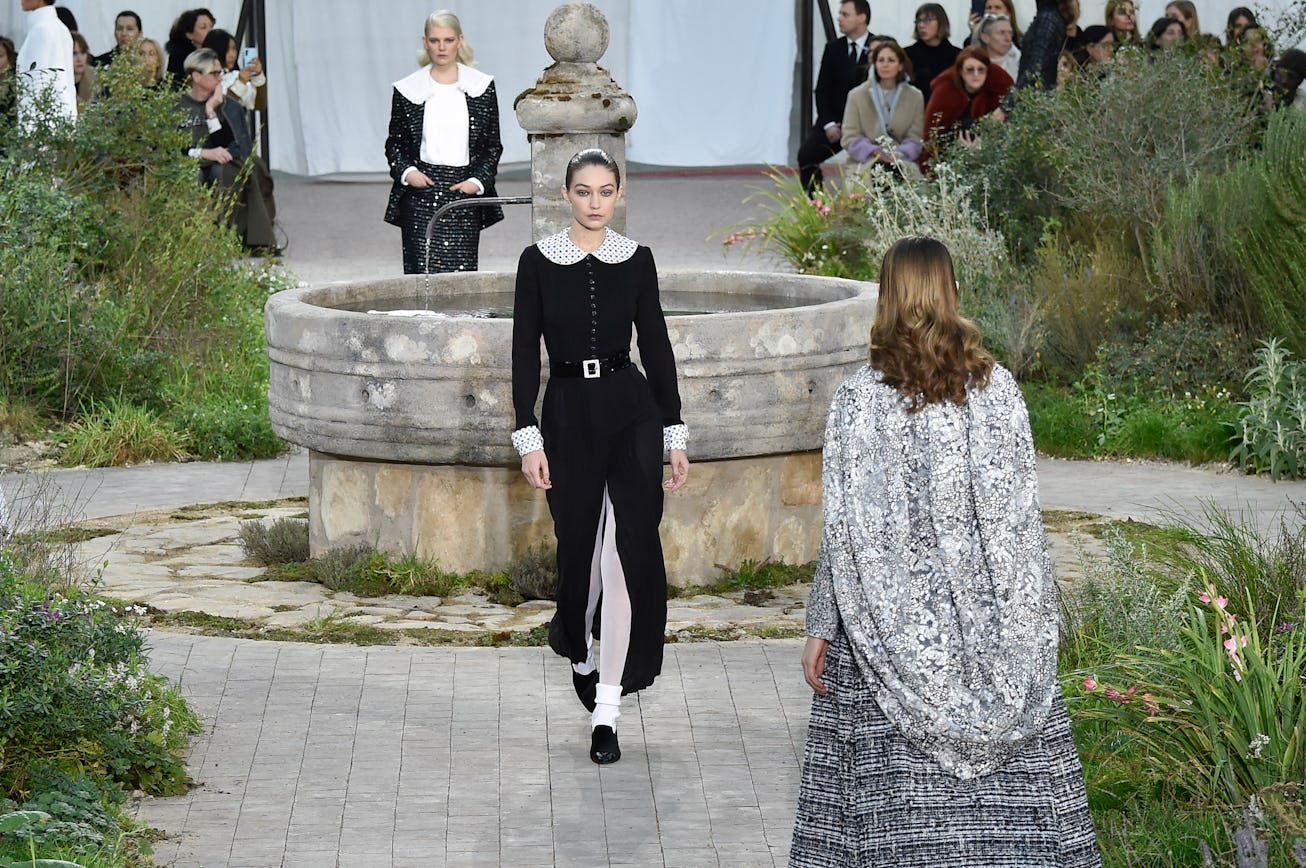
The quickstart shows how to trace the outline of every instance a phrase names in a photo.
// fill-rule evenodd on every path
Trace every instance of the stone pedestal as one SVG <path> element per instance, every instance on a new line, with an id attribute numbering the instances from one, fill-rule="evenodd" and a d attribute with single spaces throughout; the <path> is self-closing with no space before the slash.
<path id="1" fill-rule="evenodd" d="M 504 570 L 539 540 L 552 544 L 552 523 L 544 493 L 530 488 L 516 468 L 389 463 L 310 452 L 310 542 L 314 558 L 335 547 L 365 544 L 399 555 L 412 553 L 436 560 L 442 568 L 452 572 Z M 689 483 L 678 493 L 666 497 L 660 530 L 669 582 L 679 586 L 711 583 L 722 575 L 717 565 L 734 568 L 746 559 L 804 563 L 817 557 L 821 525 L 821 460 L 819 451 L 792 454 L 694 462 Z"/>
<path id="2" fill-rule="evenodd" d="M 571 209 L 561 196 L 567 162 L 579 150 L 597 147 L 606 150 L 626 174 L 625 133 L 633 126 L 637 114 L 634 100 L 612 78 L 608 71 L 596 64 L 608 47 L 609 31 L 606 18 L 596 7 L 586 3 L 570 3 L 557 7 L 545 23 L 545 45 L 556 63 L 545 69 L 535 86 L 518 97 L 515 108 L 520 126 L 527 132 L 532 156 L 532 230 L 535 241 L 564 229 L 571 223 Z M 610 225 L 617 231 L 625 233 L 625 196 L 619 199 Z"/>

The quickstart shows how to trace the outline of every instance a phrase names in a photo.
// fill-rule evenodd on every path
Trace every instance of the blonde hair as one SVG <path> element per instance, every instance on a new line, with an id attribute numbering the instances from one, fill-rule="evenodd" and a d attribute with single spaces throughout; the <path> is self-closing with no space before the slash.
<path id="1" fill-rule="evenodd" d="M 901 239 L 886 252 L 882 264 L 876 314 L 871 328 L 869 359 L 886 384 L 896 388 L 908 401 L 908 412 L 917 412 L 929 404 L 949 401 L 958 405 L 965 403 L 967 387 L 985 388 L 995 361 L 980 345 L 981 335 L 975 324 L 960 314 L 952 257 L 944 244 L 930 237 L 916 236 Z"/>
<path id="2" fill-rule="evenodd" d="M 425 23 L 423 31 L 424 37 L 436 28 L 445 28 L 453 30 L 462 40 L 457 55 L 457 62 L 467 66 L 474 66 L 474 53 L 464 36 L 459 19 L 456 14 L 449 10 L 437 10 L 429 15 Z M 418 54 L 418 66 L 425 66 L 431 62 L 429 54 L 424 50 Z"/>

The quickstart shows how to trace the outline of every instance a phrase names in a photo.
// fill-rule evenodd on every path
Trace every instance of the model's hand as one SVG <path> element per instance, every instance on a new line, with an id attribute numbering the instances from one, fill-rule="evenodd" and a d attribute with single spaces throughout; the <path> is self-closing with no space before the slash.
<path id="1" fill-rule="evenodd" d="M 670 463 L 672 474 L 671 478 L 664 483 L 665 490 L 673 492 L 679 490 L 687 480 L 690 466 L 685 449 L 673 449 L 670 453 Z"/>
<path id="2" fill-rule="evenodd" d="M 842 129 L 841 124 L 836 123 L 825 129 L 825 133 L 828 141 L 831 143 L 838 143 L 842 137 Z"/>
<path id="3" fill-rule="evenodd" d="M 544 450 L 535 450 L 522 457 L 522 471 L 528 482 L 533 488 L 546 490 L 552 487 L 547 459 Z"/>
<path id="4" fill-rule="evenodd" d="M 418 169 L 414 169 L 407 177 L 407 182 L 410 187 L 421 189 L 432 186 L 432 180 Z"/>
<path id="5" fill-rule="evenodd" d="M 480 190 L 471 180 L 465 180 L 451 186 L 449 190 L 463 193 L 467 195 L 478 195 Z"/>
<path id="6" fill-rule="evenodd" d="M 802 664 L 805 682 L 818 694 L 823 696 L 827 694 L 827 690 L 821 680 L 825 667 L 826 654 L 829 644 L 827 640 L 809 636 L 806 641 L 802 659 Z"/>

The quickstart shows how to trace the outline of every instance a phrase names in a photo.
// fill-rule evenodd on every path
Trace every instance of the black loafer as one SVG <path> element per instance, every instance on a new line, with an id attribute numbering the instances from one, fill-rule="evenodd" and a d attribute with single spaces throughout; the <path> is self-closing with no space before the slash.
<path id="1" fill-rule="evenodd" d="M 617 762 L 620 758 L 621 754 L 616 733 L 613 728 L 603 725 L 592 728 L 592 743 L 590 753 L 591 760 L 597 764 L 609 764 Z"/>
<path id="2" fill-rule="evenodd" d="M 573 670 L 573 684 L 577 695 L 581 702 L 587 710 L 593 712 L 596 705 L 596 689 L 599 679 L 599 673 L 597 669 L 587 675 L 580 675 Z"/>

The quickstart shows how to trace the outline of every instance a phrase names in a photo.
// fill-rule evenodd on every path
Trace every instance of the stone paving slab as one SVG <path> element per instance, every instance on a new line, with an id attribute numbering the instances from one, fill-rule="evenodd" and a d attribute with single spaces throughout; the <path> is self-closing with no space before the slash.
<path id="1" fill-rule="evenodd" d="M 199 786 L 185 796 L 139 801 L 137 816 L 168 833 L 155 847 L 159 864 L 185 868 L 232 866 L 592 866 L 784 865 L 787 858 L 810 695 L 799 673 L 800 640 L 668 644 L 662 676 L 652 688 L 624 701 L 619 729 L 624 758 L 603 769 L 588 761 L 588 715 L 574 697 L 567 664 L 540 648 L 356 648 L 213 638 L 152 632 L 151 668 L 178 682 L 207 724 L 190 751 L 189 769 Z"/>

